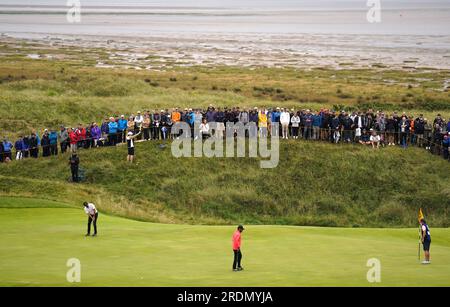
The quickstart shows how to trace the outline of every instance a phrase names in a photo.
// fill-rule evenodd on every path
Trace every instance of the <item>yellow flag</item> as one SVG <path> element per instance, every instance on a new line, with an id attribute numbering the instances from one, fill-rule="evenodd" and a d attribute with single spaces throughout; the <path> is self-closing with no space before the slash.
<path id="1" fill-rule="evenodd" d="M 422 210 L 423 209 L 419 208 L 418 217 L 419 224 L 421 220 L 422 219 L 424 218 L 422 211 Z"/>

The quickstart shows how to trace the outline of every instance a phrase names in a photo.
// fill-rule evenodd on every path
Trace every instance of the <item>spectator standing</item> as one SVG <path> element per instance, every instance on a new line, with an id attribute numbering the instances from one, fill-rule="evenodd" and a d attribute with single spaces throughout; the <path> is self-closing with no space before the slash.
<path id="1" fill-rule="evenodd" d="M 294 139 L 298 139 L 299 130 L 300 120 L 299 114 L 298 112 L 294 114 L 295 115 L 291 117 L 292 131 L 293 137 Z"/>
<path id="2" fill-rule="evenodd" d="M 108 118 L 105 118 L 103 122 L 102 123 L 101 127 L 102 137 L 103 138 L 106 140 L 108 140 L 104 145 L 108 145 L 109 140 L 108 141 L 109 130 Z"/>
<path id="3" fill-rule="evenodd" d="M 3 161 L 6 161 L 7 157 L 10 160 L 12 160 L 12 152 L 13 146 L 11 142 L 6 139 L 8 138 L 4 138 L 3 145 Z"/>
<path id="4" fill-rule="evenodd" d="M 217 110 L 215 121 L 217 122 L 217 137 L 221 139 L 224 137 L 225 127 L 224 123 L 225 121 L 225 113 L 221 110 L 220 106 Z"/>
<path id="5" fill-rule="evenodd" d="M 340 139 L 340 134 L 341 124 L 340 120 L 338 116 L 337 117 L 334 111 L 333 113 L 331 123 L 331 129 L 333 133 L 333 135 L 332 139 L 334 143 L 338 143 Z"/>
<path id="6" fill-rule="evenodd" d="M 450 132 L 447 134 L 445 134 L 442 142 L 443 150 L 443 158 L 450 161 L 449 158 L 449 153 L 450 137 L 449 138 Z"/>
<path id="7" fill-rule="evenodd" d="M 53 155 L 57 155 L 58 153 L 58 143 L 57 145 L 58 139 L 58 135 L 56 131 L 52 129 L 50 132 L 49 136 L 50 150 L 50 154 Z"/>
<path id="8" fill-rule="evenodd" d="M 36 133 L 34 131 L 31 135 L 30 142 L 30 156 L 34 158 L 38 158 L 39 152 L 39 145 Z"/>
<path id="9" fill-rule="evenodd" d="M 305 140 L 310 139 L 312 136 L 312 131 L 313 115 L 312 115 L 310 110 L 308 109 L 307 108 L 306 112 L 303 117 L 304 127 L 304 129 L 303 136 Z"/>
<path id="10" fill-rule="evenodd" d="M 399 123 L 399 127 L 401 146 L 404 148 L 408 147 L 407 146 L 407 141 L 409 129 L 409 124 L 407 119 L 404 115 Z"/>
<path id="11" fill-rule="evenodd" d="M 108 124 L 108 128 L 109 132 L 108 137 L 109 141 L 109 145 L 114 146 L 117 144 L 117 140 L 118 126 L 117 121 L 116 123 L 114 117 L 110 117 L 110 121 Z"/>
<path id="12" fill-rule="evenodd" d="M 102 134 L 101 130 L 98 126 L 97 123 L 94 122 L 92 127 L 91 130 L 91 136 L 93 140 L 94 146 L 95 147 L 99 146 L 99 142 L 102 136 Z"/>
<path id="13" fill-rule="evenodd" d="M 415 125 L 414 123 L 415 128 L 416 129 L 414 129 L 417 141 L 416 143 L 418 147 L 423 147 L 424 143 L 425 124 L 423 116 L 423 114 L 420 114 L 418 118 L 415 119 Z"/>
<path id="14" fill-rule="evenodd" d="M 16 160 L 20 160 L 23 159 L 24 155 L 23 154 L 24 144 L 22 136 L 19 136 L 19 139 L 16 141 L 14 146 L 16 150 Z"/>
<path id="15" fill-rule="evenodd" d="M 78 141 L 78 137 L 74 129 L 75 128 L 71 128 L 70 127 L 69 132 L 70 148 L 71 153 L 75 153 L 77 150 Z"/>
<path id="16" fill-rule="evenodd" d="M 70 144 L 70 142 L 69 135 L 67 130 L 63 125 L 62 127 L 61 125 L 59 134 L 61 153 L 65 154 L 64 153 L 66 152 L 67 148 Z"/>
<path id="17" fill-rule="evenodd" d="M 47 129 L 45 129 L 44 133 L 41 140 L 41 144 L 43 153 L 43 157 L 47 157 L 50 156 L 50 141 L 49 134 Z"/>
<path id="18" fill-rule="evenodd" d="M 290 115 L 288 111 L 284 107 L 280 115 L 280 121 L 282 128 L 282 138 L 284 139 L 288 139 L 288 137 L 289 131 L 288 131 L 290 120 Z"/>
<path id="19" fill-rule="evenodd" d="M 320 131 L 322 123 L 322 117 L 319 111 L 313 115 L 313 124 L 312 122 L 313 128 L 312 135 L 312 139 L 317 140 L 321 139 L 320 138 Z"/>
<path id="20" fill-rule="evenodd" d="M 122 143 L 125 141 L 127 132 L 128 125 L 128 121 L 126 120 L 124 115 L 121 115 L 120 118 L 117 123 L 118 123 L 118 143 Z"/>
<path id="21" fill-rule="evenodd" d="M 258 124 L 260 137 L 265 138 L 269 135 L 267 133 L 268 125 L 268 118 L 267 111 L 266 109 L 262 109 L 259 111 L 258 118 Z"/>
<path id="22" fill-rule="evenodd" d="M 23 150 L 22 148 L 23 156 L 24 158 L 28 158 L 30 155 L 30 137 L 26 135 L 23 138 Z"/>
<path id="23" fill-rule="evenodd" d="M 133 135 L 138 135 L 137 138 L 141 139 L 141 135 L 139 133 L 139 135 L 137 134 L 141 131 L 142 125 L 142 124 L 144 120 L 143 116 L 141 115 L 141 111 L 138 111 L 136 117 L 134 119 L 135 124 L 134 131 Z"/>
<path id="24" fill-rule="evenodd" d="M 143 132 L 143 137 L 146 141 L 150 139 L 150 127 L 151 123 L 150 116 L 151 115 L 148 114 L 144 115 L 144 119 L 142 124 Z"/>
<path id="25" fill-rule="evenodd" d="M 78 172 L 79 168 L 79 164 L 80 162 L 78 157 L 76 153 L 72 153 L 71 157 L 69 159 L 69 163 L 71 170 L 72 182 L 78 182 L 79 180 Z"/>

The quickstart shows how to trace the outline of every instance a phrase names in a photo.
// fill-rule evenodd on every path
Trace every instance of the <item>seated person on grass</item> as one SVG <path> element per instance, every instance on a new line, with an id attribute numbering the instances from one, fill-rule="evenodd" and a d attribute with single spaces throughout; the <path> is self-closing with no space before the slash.
<path id="1" fill-rule="evenodd" d="M 365 145 L 371 145 L 370 136 L 367 131 L 368 130 L 363 130 L 363 132 L 360 139 L 359 143 Z"/>

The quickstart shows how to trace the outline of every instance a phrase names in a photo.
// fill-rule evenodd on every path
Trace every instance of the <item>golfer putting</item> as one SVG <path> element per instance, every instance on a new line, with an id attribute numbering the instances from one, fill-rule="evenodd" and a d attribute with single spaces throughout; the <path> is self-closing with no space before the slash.
<path id="1" fill-rule="evenodd" d="M 233 267 L 233 271 L 235 272 L 244 270 L 243 269 L 242 265 L 241 267 L 242 254 L 240 249 L 241 245 L 241 234 L 244 229 L 243 225 L 239 225 L 237 229 L 234 233 L 232 237 L 232 245 L 234 254 Z"/>
<path id="2" fill-rule="evenodd" d="M 128 162 L 133 163 L 134 159 L 135 151 L 134 137 L 135 138 L 141 134 L 142 131 L 142 127 L 139 132 L 140 133 L 138 133 L 134 135 L 132 131 L 128 132 L 126 139 L 127 143 L 128 151 L 127 160 Z"/>
<path id="3" fill-rule="evenodd" d="M 98 212 L 94 204 L 92 203 L 85 202 L 83 203 L 85 212 L 88 216 L 88 223 L 87 234 L 84 236 L 90 236 L 91 223 L 93 222 L 94 228 L 94 232 L 93 236 L 97 236 L 97 226 Z"/>

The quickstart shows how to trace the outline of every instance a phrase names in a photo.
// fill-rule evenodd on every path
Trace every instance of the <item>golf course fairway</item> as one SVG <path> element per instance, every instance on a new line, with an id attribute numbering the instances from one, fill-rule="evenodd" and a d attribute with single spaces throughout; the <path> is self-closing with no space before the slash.
<path id="1" fill-rule="evenodd" d="M 82 208 L 75 208 L 64 204 L 34 199 L 2 197 L 0 201 L 0 286 L 450 286 L 450 229 L 440 229 L 431 227 L 432 240 L 431 251 L 432 265 L 421 265 L 418 261 L 418 229 L 329 228 L 284 226 L 262 226 L 244 225 L 242 252 L 244 272 L 231 271 L 232 260 L 231 237 L 236 226 L 211 226 L 155 224 L 100 214 L 98 222 L 99 237 L 85 237 L 87 219 Z M 81 264 L 81 283 L 69 283 L 65 275 L 69 269 L 66 264 L 69 258 L 78 258 Z M 369 283 L 366 276 L 369 269 L 367 262 L 372 257 L 381 261 L 381 283 Z"/>

